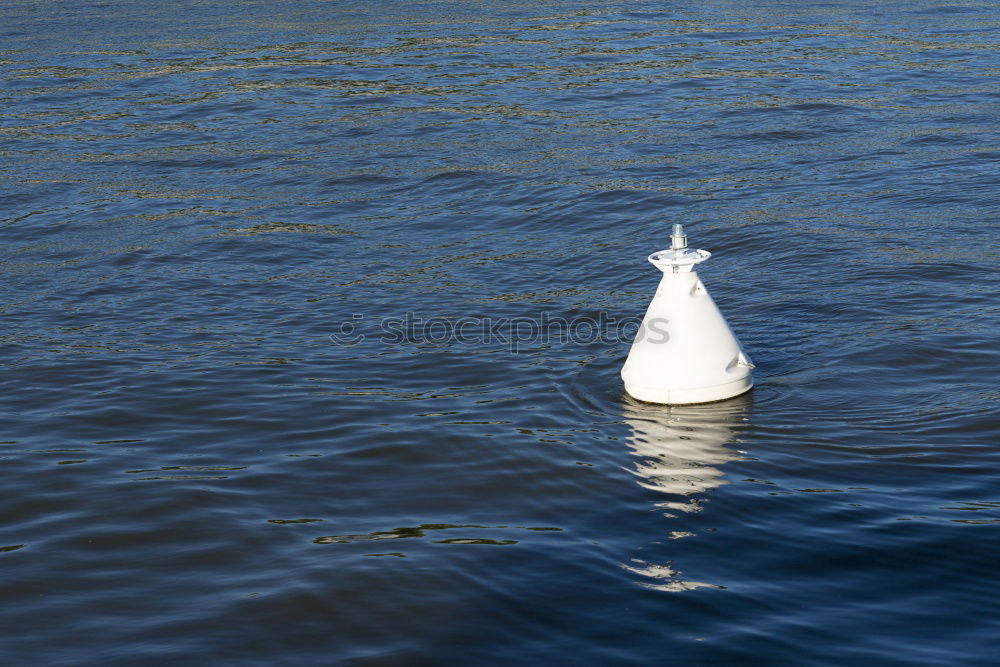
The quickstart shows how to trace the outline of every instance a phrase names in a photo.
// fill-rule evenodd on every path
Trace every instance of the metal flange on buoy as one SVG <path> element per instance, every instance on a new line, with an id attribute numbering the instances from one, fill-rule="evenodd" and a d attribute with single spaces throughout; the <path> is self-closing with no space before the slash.
<path id="1" fill-rule="evenodd" d="M 695 265 L 708 259 L 712 255 L 709 251 L 689 249 L 682 224 L 673 224 L 671 248 L 654 253 L 647 259 L 664 273 L 645 315 L 621 372 L 626 392 L 640 401 L 663 404 L 689 404 L 719 401 L 744 393 L 753 387 L 752 371 L 755 366 L 743 349 L 694 269 Z"/>

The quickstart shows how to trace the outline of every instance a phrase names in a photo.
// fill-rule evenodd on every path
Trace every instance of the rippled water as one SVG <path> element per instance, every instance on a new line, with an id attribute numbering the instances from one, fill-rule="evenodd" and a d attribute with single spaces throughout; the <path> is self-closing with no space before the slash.
<path id="1" fill-rule="evenodd" d="M 10 664 L 648 665 L 653 664 L 986 665 L 999 655 L 996 566 L 1000 537 L 997 227 L 1000 17 L 988 3 L 715 3 L 671 8 L 648 2 L 373 3 L 343 2 L 17 3 L 6 1 L 0 22 L 0 319 L 2 656 Z M 659 275 L 643 258 L 664 246 L 671 222 L 684 222 L 693 243 L 716 253 L 699 273 L 758 365 L 756 389 L 726 403 L 670 409 L 623 397 L 619 373 L 629 340 L 445 341 L 410 322 L 395 343 L 379 333 L 382 318 L 632 318 L 644 311 Z"/>

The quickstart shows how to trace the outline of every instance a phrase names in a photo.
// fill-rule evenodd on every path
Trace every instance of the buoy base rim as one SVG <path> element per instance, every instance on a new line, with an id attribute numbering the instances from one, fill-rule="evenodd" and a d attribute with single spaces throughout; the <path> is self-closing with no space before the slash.
<path id="1" fill-rule="evenodd" d="M 635 386 L 625 385 L 626 393 L 633 398 L 643 402 L 664 405 L 688 405 L 717 402 L 738 396 L 753 388 L 753 377 L 749 375 L 738 380 L 720 385 L 689 389 L 666 389 L 661 387 Z"/>

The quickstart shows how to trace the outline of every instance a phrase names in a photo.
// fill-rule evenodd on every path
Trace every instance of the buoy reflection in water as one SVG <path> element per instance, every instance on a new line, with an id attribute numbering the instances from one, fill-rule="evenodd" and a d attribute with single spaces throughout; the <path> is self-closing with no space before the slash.
<path id="1" fill-rule="evenodd" d="M 670 406 L 642 403 L 624 395 L 622 399 L 623 415 L 632 432 L 627 442 L 637 460 L 632 471 L 641 487 L 674 496 L 654 505 L 665 510 L 665 517 L 677 517 L 676 512 L 698 512 L 705 493 L 729 482 L 721 467 L 745 454 L 732 446 L 738 439 L 736 429 L 747 420 L 751 398 L 746 395 L 715 403 L 685 406 Z M 704 587 L 719 588 L 714 584 L 683 580 L 671 561 L 660 565 L 632 558 L 632 563 L 623 566 L 628 570 L 650 580 L 642 585 L 649 588 L 666 591 L 681 591 Z M 671 537 L 686 537 L 691 535 L 673 531 Z"/>

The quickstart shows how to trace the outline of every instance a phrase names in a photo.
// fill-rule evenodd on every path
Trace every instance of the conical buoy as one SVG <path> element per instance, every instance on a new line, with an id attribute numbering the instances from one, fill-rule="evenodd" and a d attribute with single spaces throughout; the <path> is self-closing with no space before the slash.
<path id="1" fill-rule="evenodd" d="M 752 371 L 754 367 L 694 270 L 694 265 L 706 260 L 712 255 L 708 251 L 688 249 L 682 224 L 673 224 L 671 249 L 650 254 L 649 261 L 664 273 L 638 331 L 621 374 L 627 394 L 642 401 L 663 404 L 688 404 L 718 401 L 742 394 L 753 386 Z"/>

